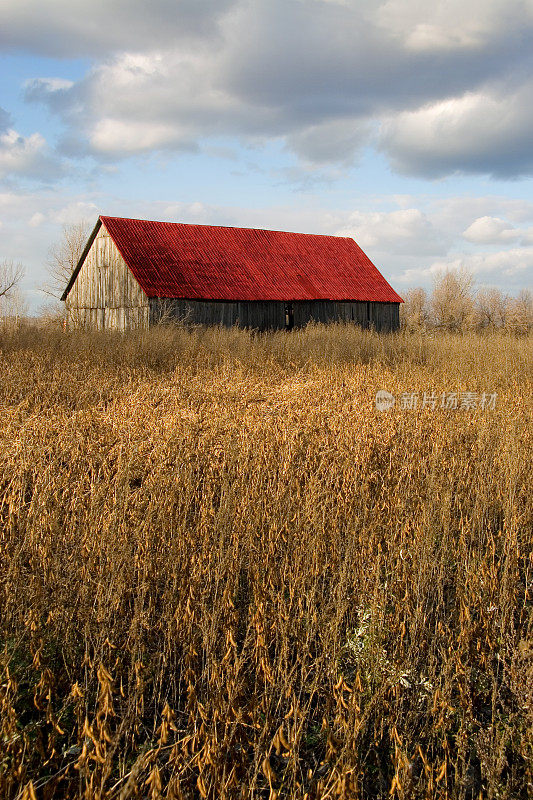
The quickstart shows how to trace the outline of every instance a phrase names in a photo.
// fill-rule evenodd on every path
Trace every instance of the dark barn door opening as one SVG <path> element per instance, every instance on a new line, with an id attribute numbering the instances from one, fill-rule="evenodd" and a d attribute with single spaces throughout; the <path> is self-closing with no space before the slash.
<path id="1" fill-rule="evenodd" d="M 292 330 L 294 326 L 294 311 L 292 302 L 285 305 L 285 330 Z"/>

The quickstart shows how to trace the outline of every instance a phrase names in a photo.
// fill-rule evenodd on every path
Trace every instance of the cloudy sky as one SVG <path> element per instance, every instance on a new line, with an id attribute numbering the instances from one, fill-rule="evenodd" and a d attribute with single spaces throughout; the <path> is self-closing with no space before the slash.
<path id="1" fill-rule="evenodd" d="M 447 266 L 465 266 L 474 271 L 478 285 L 496 285 L 511 293 L 533 283 L 533 0 L 263 0 L 22 0 L 0 0 L 0 261 L 7 257 L 26 264 L 25 290 L 33 310 L 39 307 L 48 248 L 61 234 L 62 224 L 85 219 L 93 223 L 99 214 L 352 235 L 400 293 L 415 285 L 430 286 L 433 274 Z"/>

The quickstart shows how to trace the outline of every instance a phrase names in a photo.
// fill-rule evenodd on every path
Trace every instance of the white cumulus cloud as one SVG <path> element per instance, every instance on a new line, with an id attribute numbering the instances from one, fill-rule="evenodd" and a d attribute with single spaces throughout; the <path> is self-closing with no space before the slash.
<path id="1" fill-rule="evenodd" d="M 516 228 L 505 220 L 497 217 L 487 216 L 483 216 L 475 220 L 463 233 L 463 238 L 476 244 L 500 244 L 503 242 L 517 242 L 523 244 L 528 244 L 533 243 L 533 226 L 526 228 Z"/>
<path id="2" fill-rule="evenodd" d="M 337 235 L 353 237 L 363 248 L 368 248 L 375 252 L 394 251 L 398 253 L 411 253 L 415 252 L 419 255 L 436 254 L 446 252 L 449 246 L 444 236 L 426 214 L 417 208 L 408 208 L 389 212 L 353 212 L 349 217 L 347 225 L 337 230 Z"/>
<path id="3" fill-rule="evenodd" d="M 447 270 L 456 270 L 465 269 L 473 274 L 478 281 L 508 289 L 519 289 L 530 283 L 533 272 L 533 247 L 519 247 L 495 252 L 485 252 L 470 254 L 463 254 L 434 261 L 427 267 L 413 268 L 406 270 L 397 279 L 405 285 L 412 286 L 423 283 Z"/>
<path id="4" fill-rule="evenodd" d="M 62 166 L 60 161 L 50 150 L 43 136 L 37 132 L 25 138 L 13 129 L 8 129 L 0 135 L 0 179 L 9 176 L 15 176 L 27 178 L 34 178 L 45 181 L 58 177 L 62 172 Z"/>
<path id="5" fill-rule="evenodd" d="M 484 216 L 475 220 L 463 233 L 463 237 L 469 241 L 476 243 L 486 244 L 497 243 L 503 241 L 512 241 L 519 237 L 519 232 L 514 227 L 504 220 L 500 218 L 488 216 Z"/>

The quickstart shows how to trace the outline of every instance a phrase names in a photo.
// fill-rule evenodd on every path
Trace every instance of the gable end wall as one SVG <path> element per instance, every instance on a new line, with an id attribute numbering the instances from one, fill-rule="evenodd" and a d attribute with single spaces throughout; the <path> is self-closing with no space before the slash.
<path id="1" fill-rule="evenodd" d="M 99 330 L 108 329 L 123 330 L 148 327 L 150 310 L 148 298 L 133 276 L 104 225 L 102 225 L 86 257 L 66 300 L 67 318 L 70 327 L 86 327 Z"/>

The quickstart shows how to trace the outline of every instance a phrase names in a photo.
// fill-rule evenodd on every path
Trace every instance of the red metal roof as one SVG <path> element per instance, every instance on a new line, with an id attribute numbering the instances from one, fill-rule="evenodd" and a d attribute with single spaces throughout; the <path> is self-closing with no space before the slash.
<path id="1" fill-rule="evenodd" d="M 251 229 L 150 221 L 102 216 L 100 218 L 139 284 L 149 297 L 242 301 L 275 300 L 334 300 L 397 302 L 403 302 L 352 238 Z"/>

